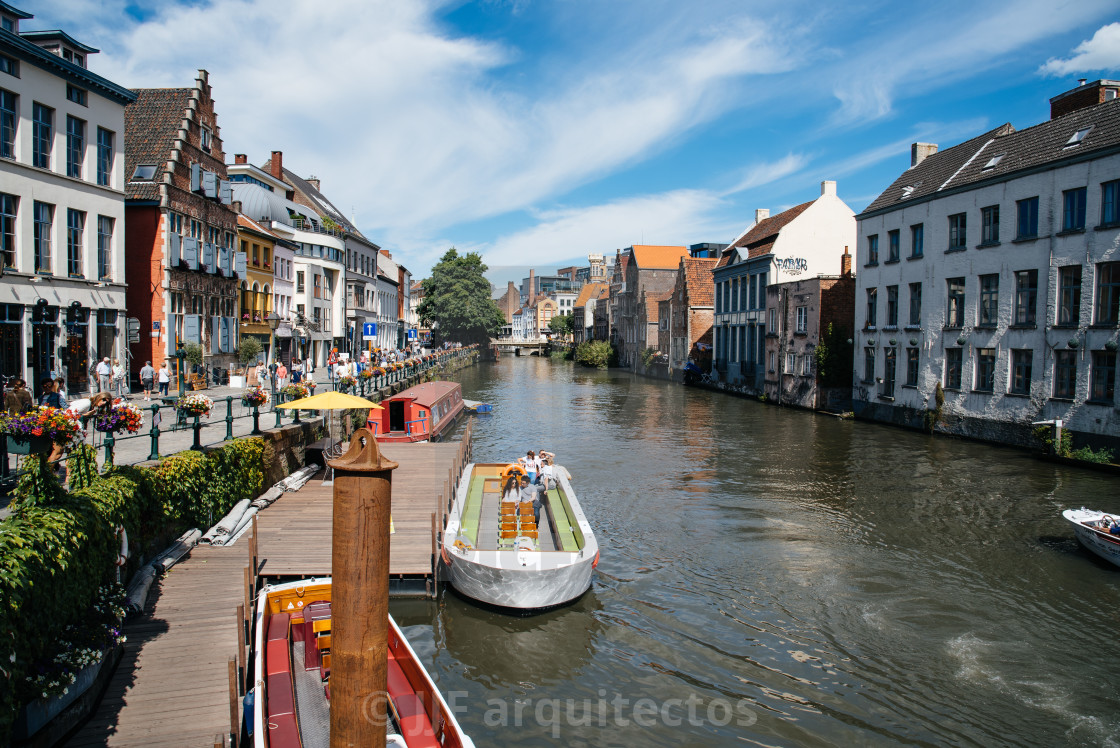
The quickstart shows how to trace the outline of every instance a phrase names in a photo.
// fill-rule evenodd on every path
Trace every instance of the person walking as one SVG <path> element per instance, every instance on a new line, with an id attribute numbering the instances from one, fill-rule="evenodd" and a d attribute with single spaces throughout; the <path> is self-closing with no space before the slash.
<path id="1" fill-rule="evenodd" d="M 277 382 L 277 388 L 283 388 L 286 383 L 288 375 L 288 368 L 281 362 L 277 368 L 276 372 Z"/>
<path id="2" fill-rule="evenodd" d="M 9 415 L 17 415 L 33 406 L 33 399 L 30 392 L 27 390 L 25 380 L 21 379 L 16 379 L 13 383 L 12 388 L 5 392 L 5 408 Z"/>
<path id="3" fill-rule="evenodd" d="M 113 387 L 118 397 L 123 397 L 126 393 L 126 377 L 125 370 L 118 359 L 114 359 L 112 366 Z"/>
<path id="4" fill-rule="evenodd" d="M 112 369 L 109 357 L 104 357 L 98 364 L 96 368 L 98 379 L 99 391 L 110 391 L 112 378 Z"/>
<path id="5" fill-rule="evenodd" d="M 168 368 L 167 363 L 163 362 L 158 372 L 158 384 L 160 396 L 165 397 L 168 395 L 168 390 L 170 382 L 170 374 Z"/>
<path id="6" fill-rule="evenodd" d="M 144 391 L 144 401 L 150 401 L 156 372 L 151 365 L 151 360 L 145 362 L 145 366 L 140 369 L 139 375 L 142 387 Z"/>

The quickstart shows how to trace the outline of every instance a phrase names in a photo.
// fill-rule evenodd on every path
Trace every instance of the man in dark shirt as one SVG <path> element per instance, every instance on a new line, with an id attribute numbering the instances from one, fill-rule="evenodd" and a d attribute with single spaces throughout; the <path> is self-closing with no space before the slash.
<path id="1" fill-rule="evenodd" d="M 545 490 L 541 485 L 530 483 L 528 475 L 523 475 L 520 480 L 521 489 L 519 499 L 521 502 L 532 501 L 535 521 L 538 527 L 540 522 L 540 515 L 542 504 L 542 496 Z"/>

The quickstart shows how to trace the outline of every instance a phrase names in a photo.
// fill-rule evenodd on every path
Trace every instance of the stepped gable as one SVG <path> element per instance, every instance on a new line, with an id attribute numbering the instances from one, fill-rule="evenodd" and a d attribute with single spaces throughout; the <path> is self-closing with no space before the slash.
<path id="1" fill-rule="evenodd" d="M 194 88 L 164 88 L 160 89 L 136 89 L 137 100 L 124 108 L 126 147 L 125 156 L 126 200 L 158 200 L 173 142 L 177 138 L 183 119 L 190 116 L 187 111 Z M 151 181 L 139 182 L 130 181 L 139 164 L 154 164 L 157 168 Z"/>

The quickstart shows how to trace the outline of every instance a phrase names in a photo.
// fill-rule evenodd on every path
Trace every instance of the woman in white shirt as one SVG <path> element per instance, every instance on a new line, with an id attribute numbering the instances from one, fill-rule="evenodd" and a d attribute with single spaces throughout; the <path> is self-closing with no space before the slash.
<path id="1" fill-rule="evenodd" d="M 114 359 L 112 367 L 112 376 L 114 388 L 119 396 L 123 396 L 126 394 L 125 379 L 125 369 L 117 359 Z"/>

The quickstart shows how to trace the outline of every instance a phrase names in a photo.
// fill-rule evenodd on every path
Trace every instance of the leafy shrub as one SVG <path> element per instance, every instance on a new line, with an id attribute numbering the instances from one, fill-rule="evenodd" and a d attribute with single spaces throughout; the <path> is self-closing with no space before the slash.
<path id="1" fill-rule="evenodd" d="M 575 349 L 574 360 L 578 363 L 585 366 L 606 369 L 609 365 L 614 353 L 609 342 L 596 340 L 582 343 Z"/>

